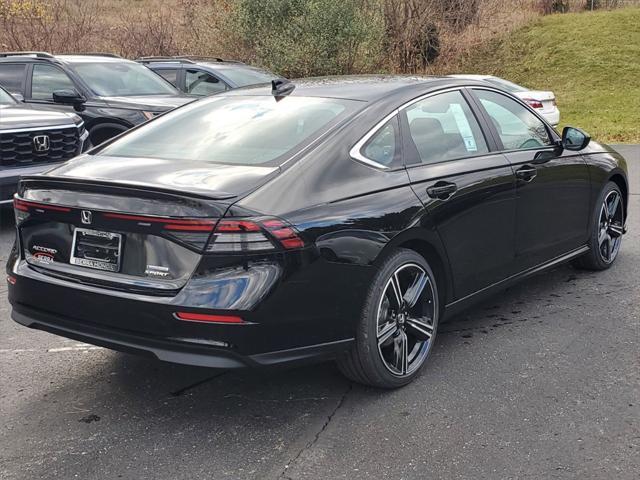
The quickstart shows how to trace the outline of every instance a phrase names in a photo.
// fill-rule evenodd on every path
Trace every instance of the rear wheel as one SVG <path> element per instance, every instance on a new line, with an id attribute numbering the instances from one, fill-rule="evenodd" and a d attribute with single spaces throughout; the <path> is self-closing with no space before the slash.
<path id="1" fill-rule="evenodd" d="M 579 267 L 592 270 L 603 270 L 609 268 L 615 260 L 619 252 L 624 231 L 624 204 L 620 188 L 613 182 L 607 182 L 597 201 L 592 222 L 593 226 L 589 241 L 590 249 L 588 253 L 576 260 L 575 264 Z"/>
<path id="2" fill-rule="evenodd" d="M 370 287 L 356 334 L 356 341 L 350 352 L 338 360 L 339 369 L 349 378 L 360 383 L 383 388 L 396 388 L 407 384 L 413 380 L 425 362 L 431 350 L 436 335 L 439 308 L 436 281 L 431 269 L 423 257 L 411 250 L 398 249 L 383 262 Z"/>

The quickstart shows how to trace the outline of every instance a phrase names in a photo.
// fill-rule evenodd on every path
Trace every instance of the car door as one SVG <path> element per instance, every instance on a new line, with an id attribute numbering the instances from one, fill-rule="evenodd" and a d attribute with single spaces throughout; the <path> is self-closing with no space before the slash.
<path id="1" fill-rule="evenodd" d="M 54 65 L 43 63 L 33 63 L 28 77 L 25 100 L 29 104 L 37 105 L 39 108 L 65 112 L 69 113 L 80 114 L 73 105 L 56 103 L 53 100 L 53 92 L 61 90 L 77 90 L 74 83 L 62 69 Z"/>
<path id="2" fill-rule="evenodd" d="M 424 205 L 421 221 L 423 228 L 436 229 L 445 247 L 452 272 L 456 299 L 461 299 L 479 290 L 502 280 L 513 273 L 515 214 L 515 179 L 511 166 L 502 154 L 494 152 L 495 146 L 492 138 L 484 133 L 464 91 L 458 88 L 415 100 L 401 111 L 402 131 L 406 166 L 412 187 Z"/>
<path id="3" fill-rule="evenodd" d="M 561 154 L 556 145 L 557 135 L 536 115 L 518 101 L 503 93 L 491 89 L 473 88 L 473 94 L 486 116 L 498 144 L 513 167 L 517 178 L 516 237 L 516 262 L 520 269 L 530 268 L 562 255 L 585 244 L 587 240 L 590 211 L 590 178 L 587 164 L 579 153 L 566 150 Z"/>

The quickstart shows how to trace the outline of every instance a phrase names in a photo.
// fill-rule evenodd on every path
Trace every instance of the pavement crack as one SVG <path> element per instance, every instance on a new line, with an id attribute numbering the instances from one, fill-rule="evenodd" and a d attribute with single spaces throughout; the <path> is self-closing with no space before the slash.
<path id="1" fill-rule="evenodd" d="M 285 464 L 284 468 L 278 477 L 279 479 L 286 480 L 294 480 L 289 476 L 287 474 L 287 470 L 296 463 L 303 453 L 313 447 L 318 441 L 323 433 L 329 425 L 336 414 L 344 404 L 348 395 L 353 389 L 353 384 L 351 381 L 348 387 L 340 398 L 335 407 L 329 414 L 321 427 L 312 440 L 307 443 L 292 459 Z"/>
<path id="2" fill-rule="evenodd" d="M 212 380 L 225 374 L 229 372 L 224 372 L 218 373 L 209 377 L 207 377 L 192 384 L 190 384 L 182 388 L 172 392 L 170 392 L 170 395 L 175 397 L 182 396 L 186 392 Z"/>

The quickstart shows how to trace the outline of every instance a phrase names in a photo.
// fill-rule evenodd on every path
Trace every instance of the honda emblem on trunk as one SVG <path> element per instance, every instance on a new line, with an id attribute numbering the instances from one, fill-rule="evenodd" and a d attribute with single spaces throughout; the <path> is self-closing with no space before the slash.
<path id="1" fill-rule="evenodd" d="M 49 136 L 45 135 L 39 135 L 33 137 L 33 145 L 35 152 L 45 152 L 49 151 L 50 145 L 50 140 Z"/>
<path id="2" fill-rule="evenodd" d="M 92 212 L 87 210 L 82 210 L 81 213 L 81 220 L 83 224 L 91 224 L 92 222 Z"/>

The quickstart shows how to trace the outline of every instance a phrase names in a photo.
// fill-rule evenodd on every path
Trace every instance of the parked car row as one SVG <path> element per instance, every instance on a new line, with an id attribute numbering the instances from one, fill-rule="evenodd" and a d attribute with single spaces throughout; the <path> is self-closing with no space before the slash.
<path id="1" fill-rule="evenodd" d="M 133 62 L 111 54 L 55 55 L 44 52 L 0 52 L 0 87 L 4 87 L 0 97 L 0 203 L 10 203 L 20 175 L 33 174 L 47 169 L 80 153 L 90 146 L 96 146 L 131 128 L 174 108 L 190 102 L 199 96 L 210 95 L 231 89 L 270 81 L 277 77 L 269 72 L 242 63 L 207 57 L 146 57 Z M 75 124 L 83 131 L 73 133 L 71 127 Z"/>

